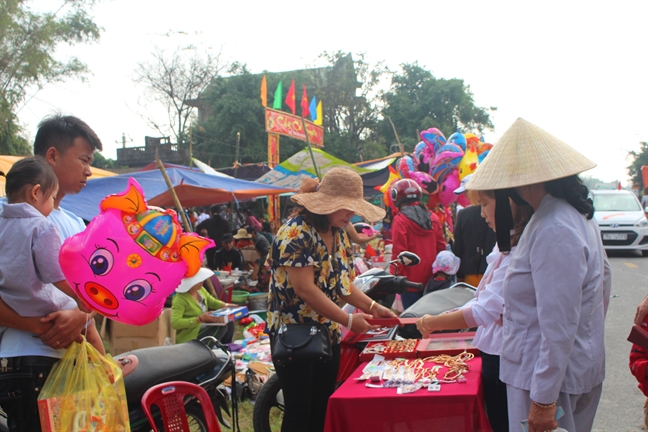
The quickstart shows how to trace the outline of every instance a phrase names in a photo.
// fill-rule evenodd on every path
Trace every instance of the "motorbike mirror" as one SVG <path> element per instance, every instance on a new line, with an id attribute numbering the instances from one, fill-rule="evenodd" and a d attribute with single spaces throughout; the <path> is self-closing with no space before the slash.
<path id="1" fill-rule="evenodd" d="M 406 266 L 411 266 L 419 264 L 421 260 L 419 256 L 414 253 L 406 251 L 402 252 L 398 255 L 397 260 L 402 264 Z"/>

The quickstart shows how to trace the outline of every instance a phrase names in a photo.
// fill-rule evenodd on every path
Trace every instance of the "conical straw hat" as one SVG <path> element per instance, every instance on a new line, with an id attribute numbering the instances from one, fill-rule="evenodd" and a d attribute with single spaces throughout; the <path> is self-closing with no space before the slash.
<path id="1" fill-rule="evenodd" d="M 473 190 L 493 190 L 511 188 L 545 182 L 574 175 L 593 168 L 596 164 L 559 139 L 533 124 L 519 117 L 496 143 L 466 185 L 466 189 Z"/>

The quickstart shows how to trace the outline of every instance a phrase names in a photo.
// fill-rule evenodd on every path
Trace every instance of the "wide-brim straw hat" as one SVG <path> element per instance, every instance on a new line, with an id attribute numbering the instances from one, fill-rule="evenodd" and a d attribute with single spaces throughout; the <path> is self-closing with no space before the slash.
<path id="1" fill-rule="evenodd" d="M 241 239 L 249 239 L 252 237 L 247 231 L 245 228 L 240 228 L 239 230 L 238 228 L 237 234 L 233 236 L 233 238 L 238 240 Z"/>
<path id="2" fill-rule="evenodd" d="M 483 160 L 466 185 L 467 190 L 494 190 L 511 188 L 550 181 L 571 176 L 594 168 L 596 164 L 559 139 L 533 124 L 519 117 L 494 145 L 487 157 Z"/>
<path id="3" fill-rule="evenodd" d="M 204 267 L 199 269 L 195 275 L 191 277 L 182 279 L 181 284 L 177 287 L 175 291 L 179 293 L 185 293 L 189 291 L 194 285 L 207 279 L 214 275 L 214 271 Z"/>
<path id="4" fill-rule="evenodd" d="M 371 222 L 379 221 L 385 217 L 386 211 L 363 200 L 363 183 L 360 175 L 349 169 L 336 167 L 328 171 L 324 176 L 321 183 L 316 179 L 307 178 L 303 180 L 298 194 L 293 195 L 290 199 L 315 214 L 327 215 L 343 209 L 352 211 Z"/>

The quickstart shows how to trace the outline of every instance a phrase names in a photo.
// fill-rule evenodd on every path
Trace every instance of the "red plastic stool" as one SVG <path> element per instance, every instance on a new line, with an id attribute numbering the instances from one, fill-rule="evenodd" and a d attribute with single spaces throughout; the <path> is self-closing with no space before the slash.
<path id="1" fill-rule="evenodd" d="M 158 432 L 151 410 L 151 405 L 157 405 L 161 413 L 165 432 L 189 432 L 189 427 L 184 402 L 187 396 L 192 396 L 198 399 L 202 408 L 207 428 L 211 432 L 220 432 L 221 430 L 210 398 L 206 391 L 200 386 L 188 382 L 178 381 L 174 381 L 156 385 L 148 390 L 143 396 L 141 402 L 142 408 L 145 413 L 154 432 Z"/>

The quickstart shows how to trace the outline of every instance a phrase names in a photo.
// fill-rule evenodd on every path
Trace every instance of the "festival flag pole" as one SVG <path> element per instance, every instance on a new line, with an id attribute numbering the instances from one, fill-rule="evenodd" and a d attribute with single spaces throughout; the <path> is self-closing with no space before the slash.
<path id="1" fill-rule="evenodd" d="M 404 148 L 401 142 L 400 141 L 398 134 L 394 125 L 390 117 L 388 116 L 386 116 L 390 123 L 392 127 L 398 144 L 400 149 L 401 155 L 402 158 L 405 155 Z"/>
<path id="2" fill-rule="evenodd" d="M 302 123 L 306 139 L 307 144 L 312 161 L 315 172 L 319 180 L 321 181 L 322 177 L 317 166 L 313 151 L 310 142 L 308 135 L 308 132 L 306 128 L 306 125 L 304 117 L 302 117 Z"/>
<path id="3" fill-rule="evenodd" d="M 193 232 L 189 221 L 180 201 L 161 160 L 157 156 L 157 148 L 156 150 L 156 163 L 161 172 L 170 193 L 177 211 L 180 213 L 182 221 L 184 226 L 185 232 L 189 233 Z M 209 277 L 204 282 L 208 289 L 212 295 L 218 296 Z"/>

